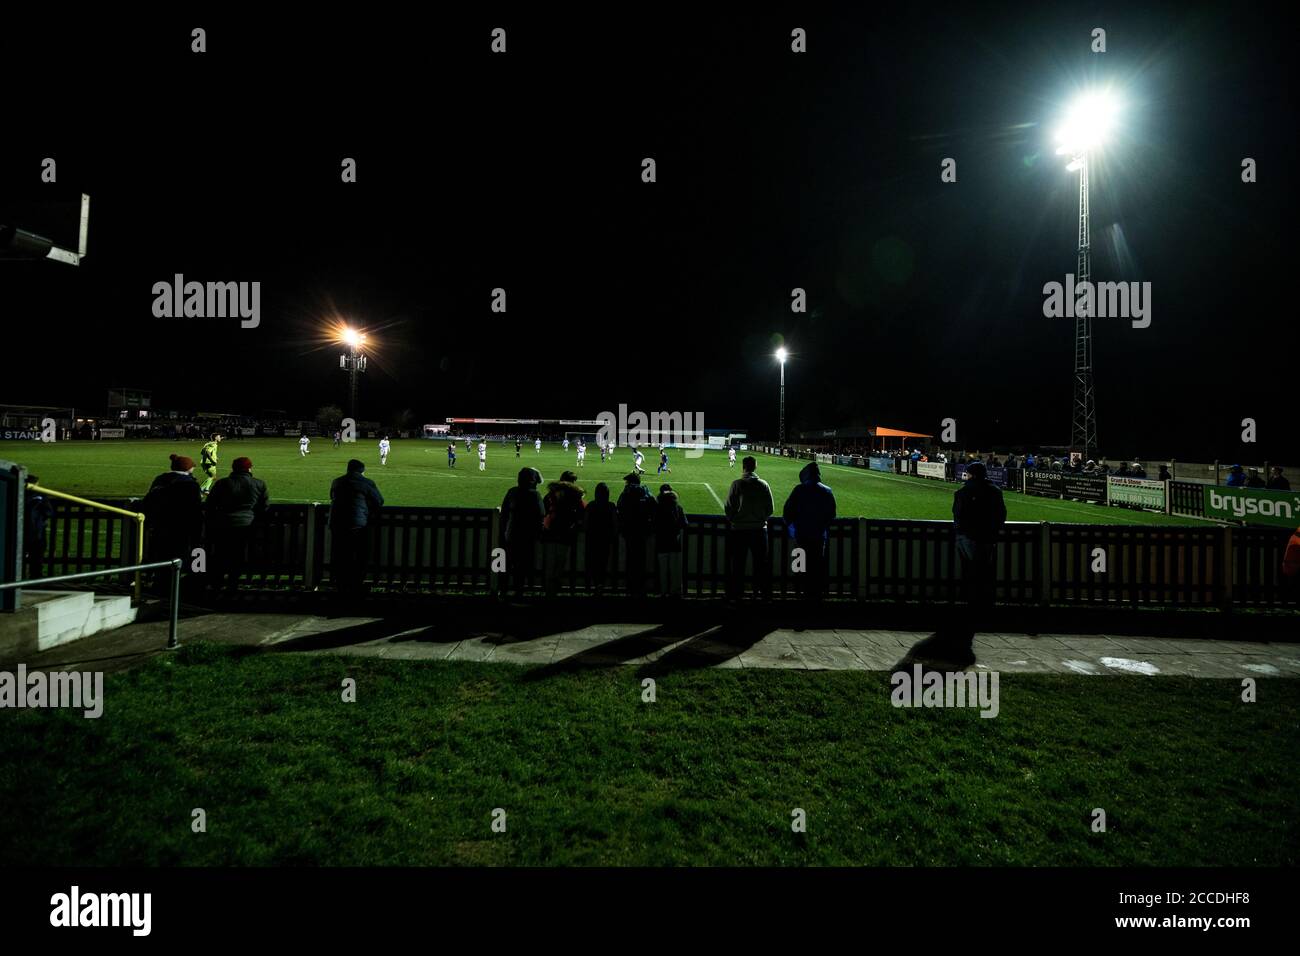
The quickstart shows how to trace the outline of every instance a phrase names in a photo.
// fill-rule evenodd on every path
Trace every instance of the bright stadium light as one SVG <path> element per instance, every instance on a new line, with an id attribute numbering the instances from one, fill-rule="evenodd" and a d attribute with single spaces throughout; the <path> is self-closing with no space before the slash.
<path id="1" fill-rule="evenodd" d="M 1057 154 L 1076 156 L 1099 147 L 1105 143 L 1113 129 L 1119 110 L 1118 100 L 1108 89 L 1081 94 L 1067 109 L 1063 122 L 1056 135 Z"/>
<path id="2" fill-rule="evenodd" d="M 781 347 L 776 350 L 775 356 L 783 365 L 788 356 L 788 351 L 783 347 Z"/>
<path id="3" fill-rule="evenodd" d="M 1057 154 L 1070 157 L 1066 170 L 1079 175 L 1079 207 L 1077 256 L 1075 282 L 1082 288 L 1091 283 L 1090 215 L 1090 157 L 1110 138 L 1120 107 L 1119 99 L 1108 88 L 1084 92 L 1071 103 L 1056 134 Z M 1071 445 L 1089 459 L 1096 447 L 1095 393 L 1093 371 L 1093 349 L 1091 316 L 1076 315 L 1073 407 Z"/>
<path id="4" fill-rule="evenodd" d="M 355 422 L 357 414 L 358 375 L 366 370 L 367 359 L 362 350 L 368 340 L 365 333 L 344 324 L 338 328 L 336 333 L 338 341 L 347 347 L 347 353 L 340 356 L 340 368 L 348 372 L 350 380 L 350 394 L 349 413 Z"/>

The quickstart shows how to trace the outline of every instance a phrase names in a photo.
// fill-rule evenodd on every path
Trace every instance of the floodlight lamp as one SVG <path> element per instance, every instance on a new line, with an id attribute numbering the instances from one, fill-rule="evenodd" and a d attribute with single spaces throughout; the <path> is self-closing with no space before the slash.
<path id="1" fill-rule="evenodd" d="M 788 356 L 788 351 L 783 347 L 781 347 L 776 350 L 775 356 L 779 362 L 784 363 Z"/>
<path id="2" fill-rule="evenodd" d="M 1057 134 L 1056 140 L 1060 145 L 1059 153 L 1070 153 L 1077 155 L 1100 146 L 1105 142 L 1113 128 L 1118 109 L 1117 100 L 1108 90 L 1082 94 L 1068 107 L 1063 124 Z"/>

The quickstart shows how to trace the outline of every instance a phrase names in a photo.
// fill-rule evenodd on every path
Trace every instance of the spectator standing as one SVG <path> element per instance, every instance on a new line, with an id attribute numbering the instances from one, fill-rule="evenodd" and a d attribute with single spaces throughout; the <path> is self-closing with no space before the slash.
<path id="1" fill-rule="evenodd" d="M 384 503 L 382 495 L 374 482 L 364 476 L 365 466 L 360 460 L 352 459 L 348 461 L 346 473 L 332 481 L 330 489 L 331 577 L 337 592 L 359 596 L 364 591 L 366 574 L 371 548 L 371 530 Z"/>
<path id="2" fill-rule="evenodd" d="M 639 473 L 634 471 L 625 476 L 625 486 L 617 503 L 618 525 L 625 543 L 626 555 L 625 568 L 629 593 L 635 597 L 644 597 L 646 578 L 645 567 L 647 540 L 653 529 L 656 502 L 652 495 L 641 485 Z"/>
<path id="3" fill-rule="evenodd" d="M 513 591 L 516 597 L 522 597 L 534 574 L 537 542 L 541 534 L 546 509 L 538 489 L 543 477 L 535 468 L 525 467 L 518 473 L 516 486 L 508 490 L 501 505 L 501 542 L 506 552 L 508 586 L 503 591 Z"/>
<path id="4" fill-rule="evenodd" d="M 1270 470 L 1270 476 L 1266 486 L 1270 490 L 1291 491 L 1290 481 L 1284 476 L 1282 466 L 1272 466 Z"/>
<path id="5" fill-rule="evenodd" d="M 800 580 L 805 598 L 814 602 L 820 600 L 825 590 L 827 575 L 827 553 L 829 528 L 836 515 L 836 505 L 833 491 L 822 482 L 818 464 L 812 461 L 800 471 L 800 483 L 790 493 L 783 507 L 783 517 L 791 535 L 805 556 L 806 568 Z"/>
<path id="6" fill-rule="evenodd" d="M 659 592 L 664 596 L 682 597 L 682 554 L 683 532 L 689 523 L 675 493 L 668 483 L 661 485 L 655 509 L 655 543 L 658 565 Z"/>
<path id="7" fill-rule="evenodd" d="M 208 538 L 208 559 L 213 575 L 209 583 L 214 587 L 225 587 L 233 592 L 245 567 L 249 543 L 254 527 L 262 521 L 269 500 L 265 483 L 252 475 L 252 461 L 245 456 L 233 460 L 231 474 L 215 481 L 206 500 L 206 523 Z"/>
<path id="8" fill-rule="evenodd" d="M 610 498 L 609 486 L 601 481 L 594 489 L 595 498 L 584 510 L 585 565 L 588 586 L 597 597 L 602 594 L 607 581 L 611 550 L 616 546 L 617 520 L 617 510 Z"/>
<path id="9" fill-rule="evenodd" d="M 985 467 L 978 462 L 968 467 L 968 479 L 954 495 L 953 511 L 957 550 L 962 571 L 961 590 L 967 616 L 966 623 L 954 632 L 953 660 L 964 667 L 974 662 L 973 636 L 994 603 L 994 581 L 996 546 L 999 534 L 1006 520 L 1006 510 L 1001 491 L 997 486 L 988 481 Z"/>
<path id="10" fill-rule="evenodd" d="M 584 491 L 577 483 L 577 475 L 571 471 L 564 471 L 558 481 L 551 482 L 543 502 L 545 509 L 542 534 L 544 561 L 544 580 L 547 598 L 552 598 L 558 594 L 560 577 L 576 544 L 578 530 L 582 525 L 585 506 Z"/>
<path id="11" fill-rule="evenodd" d="M 23 496 L 23 548 L 25 575 L 28 579 L 39 577 L 43 572 L 43 562 L 46 540 L 46 532 L 54 511 L 53 506 L 48 497 L 30 488 L 39 484 L 39 477 L 28 473 Z"/>
<path id="12" fill-rule="evenodd" d="M 756 475 L 756 458 L 747 455 L 742 462 L 742 477 L 732 482 L 724 508 L 731 527 L 727 537 L 728 571 L 728 600 L 738 601 L 743 594 L 746 557 L 753 555 L 755 577 L 761 596 L 766 600 L 771 598 L 771 572 L 768 554 L 767 521 L 775 509 L 769 484 Z"/>
<path id="13" fill-rule="evenodd" d="M 182 560 L 182 569 L 188 568 L 192 557 L 192 550 L 202 540 L 203 524 L 203 501 L 198 481 L 193 476 L 195 462 L 190 457 L 171 454 L 170 459 L 170 470 L 155 478 L 141 505 L 141 510 L 145 514 L 149 561 L 154 562 L 178 558 Z M 155 577 L 162 585 L 168 581 L 167 576 L 159 574 Z"/>

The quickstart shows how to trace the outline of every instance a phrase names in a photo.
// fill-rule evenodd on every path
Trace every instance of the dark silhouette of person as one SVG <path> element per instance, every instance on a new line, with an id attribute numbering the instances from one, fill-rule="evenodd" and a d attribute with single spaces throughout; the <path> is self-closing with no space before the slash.
<path id="1" fill-rule="evenodd" d="M 977 462 L 967 466 L 968 480 L 954 494 L 953 511 L 957 550 L 961 567 L 961 596 L 965 609 L 965 621 L 951 631 L 953 661 L 965 667 L 974 662 L 973 638 L 994 602 L 996 543 L 1006 519 L 1006 509 L 1001 490 L 988 480 L 985 467 Z"/>
<path id="2" fill-rule="evenodd" d="M 195 463 L 191 457 L 172 454 L 170 458 L 170 470 L 156 477 L 142 502 L 141 509 L 146 517 L 145 529 L 148 543 L 148 559 L 152 562 L 181 558 L 183 571 L 190 567 L 193 548 L 202 540 L 203 524 L 203 501 L 199 484 L 193 475 Z M 154 575 L 160 589 L 169 583 L 169 574 Z"/>
<path id="3" fill-rule="evenodd" d="M 756 475 L 756 459 L 748 455 L 742 462 L 743 476 L 732 482 L 724 508 L 730 527 L 727 537 L 728 574 L 727 581 L 727 599 L 737 602 L 743 594 L 745 566 L 748 555 L 753 554 L 755 577 L 761 596 L 766 600 L 771 598 L 771 571 L 768 553 L 767 520 L 773 513 L 774 505 L 770 485 Z"/>
<path id="4" fill-rule="evenodd" d="M 807 599 L 814 602 L 820 600 L 825 590 L 828 570 L 827 551 L 830 526 L 836 516 L 836 505 L 833 491 L 821 481 L 820 468 L 816 462 L 811 462 L 800 471 L 800 483 L 790 493 L 783 507 L 783 517 L 796 544 L 804 553 L 806 564 L 805 572 L 797 578 Z"/>
<path id="5" fill-rule="evenodd" d="M 1281 466 L 1272 466 L 1270 470 L 1270 476 L 1266 485 L 1267 489 L 1273 490 L 1290 491 L 1291 487 L 1289 480 L 1285 477 Z"/>
<path id="6" fill-rule="evenodd" d="M 522 597 L 533 577 L 536 558 L 536 546 L 541 533 L 545 512 L 543 500 L 537 489 L 543 478 L 535 468 L 526 467 L 519 470 L 516 486 L 507 491 L 500 509 L 500 527 L 501 545 L 505 548 L 507 564 L 505 592 L 513 591 L 516 597 Z"/>
<path id="7" fill-rule="evenodd" d="M 1161 463 L 1158 475 L 1156 480 L 1167 481 L 1173 481 L 1173 476 L 1167 465 Z"/>
<path id="8" fill-rule="evenodd" d="M 376 484 L 364 476 L 365 466 L 360 460 L 350 459 L 344 475 L 333 480 L 330 489 L 331 576 L 335 589 L 342 594 L 359 595 L 365 591 L 365 578 L 371 551 L 371 534 L 384 500 Z"/>
<path id="9" fill-rule="evenodd" d="M 28 579 L 38 578 L 42 575 L 46 541 L 46 531 L 54 513 L 54 508 L 48 497 L 34 490 L 30 486 L 39 485 L 39 477 L 28 473 L 23 498 L 23 550 L 25 571 L 24 576 Z"/>
<path id="10" fill-rule="evenodd" d="M 586 506 L 584 490 L 577 483 L 577 477 L 574 472 L 565 470 L 558 481 L 550 483 L 544 500 L 545 514 L 543 521 L 542 537 L 544 558 L 544 581 L 547 598 L 558 595 L 561 574 L 576 546 L 577 536 L 583 521 L 583 512 Z"/>
<path id="11" fill-rule="evenodd" d="M 653 531 L 656 500 L 641 484 L 639 473 L 634 471 L 624 477 L 625 487 L 618 500 L 617 507 L 619 528 L 625 543 L 626 555 L 625 569 L 629 594 L 635 597 L 644 597 L 646 585 L 646 556 L 648 539 Z"/>
<path id="12" fill-rule="evenodd" d="M 689 523 L 675 493 L 668 483 L 661 485 L 655 509 L 655 545 L 658 567 L 659 589 L 661 596 L 681 598 L 683 589 L 683 532 Z"/>
<path id="13" fill-rule="evenodd" d="M 265 483 L 251 474 L 253 462 L 245 456 L 233 460 L 231 474 L 213 483 L 206 502 L 206 522 L 208 537 L 208 564 L 212 574 L 209 583 L 214 587 L 225 587 L 234 592 L 245 569 L 249 543 L 254 527 L 262 521 L 269 500 Z"/>
<path id="14" fill-rule="evenodd" d="M 608 485 L 602 482 L 596 485 L 594 492 L 594 500 L 586 506 L 584 517 L 584 533 L 586 574 L 588 587 L 597 596 L 601 595 L 607 582 L 611 552 L 616 543 L 617 527 L 617 509 L 611 500 Z"/>

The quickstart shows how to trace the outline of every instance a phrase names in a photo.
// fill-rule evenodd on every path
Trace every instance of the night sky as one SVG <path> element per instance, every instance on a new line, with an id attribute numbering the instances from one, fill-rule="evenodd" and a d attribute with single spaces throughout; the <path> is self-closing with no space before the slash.
<path id="1" fill-rule="evenodd" d="M 141 24 L 123 15 L 85 23 L 69 12 L 7 23 L 0 44 L 7 93 L 0 142 L 0 217 L 74 246 L 78 193 L 92 194 L 90 253 L 82 265 L 0 262 L 1 400 L 102 410 L 109 385 L 152 388 L 156 408 L 302 415 L 347 398 L 337 348 L 316 342 L 329 316 L 345 315 L 382 343 L 362 383 L 361 418 L 385 419 L 407 407 L 421 423 L 459 416 L 591 418 L 614 409 L 703 411 L 707 425 L 776 436 L 778 371 L 772 349 L 787 344 L 787 431 L 864 422 L 933 432 L 954 416 L 964 446 L 1064 444 L 1069 440 L 1073 321 L 1042 316 L 1042 285 L 1075 270 L 1077 179 L 1053 153 L 1052 133 L 1071 94 L 1090 83 L 1111 83 L 1125 99 L 1122 127 L 1092 170 L 1093 278 L 1152 282 L 1152 326 L 1136 330 L 1124 319 L 1095 319 L 1099 441 L 1104 455 L 1300 462 L 1295 379 L 1300 372 L 1290 219 L 1296 158 L 1292 36 L 1263 14 L 1182 4 L 1143 10 L 1036 6 L 999 13 L 913 5 L 913 14 L 854 4 L 860 12 L 809 16 L 799 4 L 764 15 L 652 5 L 611 12 L 490 8 L 427 18 L 317 13 L 298 25 L 186 13 Z M 262 282 L 262 326 L 245 331 L 236 320 L 154 319 L 152 285 L 180 271 L 188 280 Z M 1259 445 L 1240 445 L 1241 418 L 1259 421 Z M 42 157 L 57 158 L 58 184 L 39 183 Z M 508 29 L 507 54 L 489 52 L 492 27 Z M 190 53 L 192 27 L 208 29 L 208 53 Z M 790 30 L 807 29 L 809 53 L 790 53 Z M 339 182 L 342 157 L 358 160 L 358 183 Z M 794 286 L 808 290 L 808 314 L 789 311 Z M 1108 53 L 1090 53 L 1090 30 L 1106 28 Z M 1241 183 L 1240 161 L 1256 158 L 1260 182 Z M 491 289 L 507 289 L 508 313 L 490 312 Z M 657 159 L 658 183 L 641 183 L 641 159 Z M 957 183 L 940 182 L 942 158 L 957 159 Z"/>

